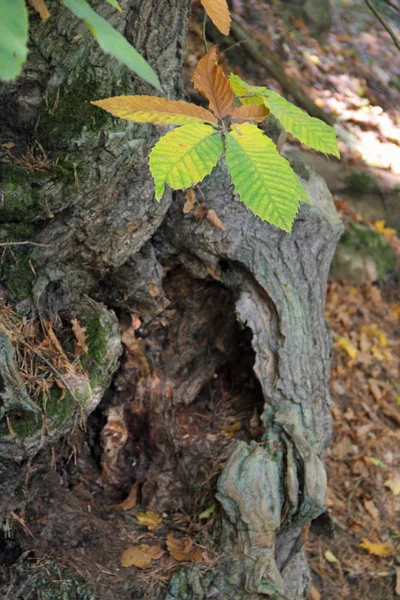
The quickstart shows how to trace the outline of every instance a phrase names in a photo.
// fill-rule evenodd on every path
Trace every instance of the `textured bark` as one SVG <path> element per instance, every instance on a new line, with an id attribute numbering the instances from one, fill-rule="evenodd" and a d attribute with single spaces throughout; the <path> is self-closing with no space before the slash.
<path id="1" fill-rule="evenodd" d="M 113 120 L 88 104 L 90 100 L 120 93 L 150 93 L 146 86 L 108 56 L 104 56 L 85 30 L 66 10 L 53 4 L 53 20 L 33 24 L 30 60 L 21 79 L 0 89 L 0 103 L 7 118 L 1 129 L 2 141 L 15 140 L 14 158 L 3 157 L 4 204 L 0 210 L 0 234 L 3 241 L 29 239 L 47 247 L 21 248 L 16 255 L 21 273 L 29 272 L 31 293 L 24 294 L 25 287 L 13 286 L 6 262 L 2 274 L 5 295 L 24 314 L 87 316 L 86 294 L 114 324 L 113 308 L 142 316 L 146 341 L 135 348 L 137 363 L 132 369 L 130 407 L 144 406 L 152 428 L 153 442 L 165 453 L 174 446 L 174 417 L 192 403 L 222 365 L 238 361 L 233 328 L 249 330 L 255 358 L 254 371 L 263 398 L 262 435 L 258 442 L 241 440 L 232 449 L 218 482 L 217 497 L 222 507 L 220 545 L 222 556 L 215 568 L 201 577 L 196 567 L 175 571 L 167 591 L 159 596 L 176 600 L 215 598 L 253 600 L 263 597 L 305 599 L 310 578 L 302 545 L 301 530 L 322 512 L 327 479 L 322 460 L 331 434 L 328 385 L 331 340 L 324 316 L 325 287 L 331 260 L 341 229 L 329 192 L 321 180 L 304 167 L 295 164 L 314 206 L 302 206 L 291 236 L 258 220 L 237 200 L 223 164 L 204 182 L 205 207 L 215 209 L 225 225 L 225 232 L 182 212 L 184 194 L 167 192 L 160 204 L 156 203 L 147 165 L 147 154 L 158 133 L 151 127 Z M 167 96 L 174 98 L 182 94 L 182 62 L 190 0 L 125 0 L 121 17 L 103 2 L 98 7 L 129 39 L 158 72 Z M 22 481 L 11 460 L 31 458 L 46 444 L 67 433 L 64 421 L 44 438 L 38 434 L 21 441 L 3 430 L 0 442 L 10 460 L 0 465 L 2 491 L 17 490 Z M 161 475 L 157 463 L 145 467 L 138 456 L 135 479 L 141 481 L 146 473 L 142 496 L 148 505 L 161 499 L 152 486 L 150 474 Z M 44 172 L 28 173 L 15 163 L 30 147 L 37 156 L 46 154 L 52 165 Z M 17 395 L 10 399 L 2 393 L 2 416 L 32 408 L 20 384 Z M 111 326 L 108 342 L 112 350 L 107 365 L 114 365 L 119 352 L 119 335 Z M 110 366 L 98 386 L 92 410 L 110 381 Z M 13 510 L 22 503 L 19 494 L 3 503 L 2 509 Z M 255 384 L 247 389 L 249 404 L 259 401 Z M 130 590 L 138 600 L 149 597 L 140 585 Z M 1 354 L 13 358 L 7 338 L 0 345 Z M 2 376 L 17 381 L 14 363 Z M 172 454 L 170 470 L 185 462 Z M 60 529 L 57 519 L 50 519 L 46 536 L 52 538 L 51 522 Z M 188 335 L 197 341 L 190 347 L 185 340 Z M 35 277 L 26 267 L 32 261 Z"/>

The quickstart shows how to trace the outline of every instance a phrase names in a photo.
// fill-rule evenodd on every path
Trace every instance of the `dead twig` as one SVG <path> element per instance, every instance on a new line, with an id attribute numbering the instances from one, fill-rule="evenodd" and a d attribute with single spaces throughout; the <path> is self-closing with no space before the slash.
<path id="1" fill-rule="evenodd" d="M 17 246 L 30 245 L 40 247 L 51 247 L 51 245 L 49 244 L 45 244 L 28 241 L 21 241 L 19 242 L 0 242 L 0 247 Z"/>
<path id="2" fill-rule="evenodd" d="M 386 20 L 371 0 L 365 0 L 367 5 L 389 34 L 398 50 L 400 51 L 400 41 Z"/>
<path id="3" fill-rule="evenodd" d="M 395 4 L 392 0 L 384 0 L 385 3 L 393 9 L 400 13 L 400 6 Z"/>

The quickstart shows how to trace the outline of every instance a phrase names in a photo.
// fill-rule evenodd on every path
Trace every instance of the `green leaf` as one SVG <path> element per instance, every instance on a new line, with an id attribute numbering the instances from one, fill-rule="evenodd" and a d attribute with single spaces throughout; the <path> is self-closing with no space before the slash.
<path id="1" fill-rule="evenodd" d="M 246 123 L 235 125 L 226 137 L 226 160 L 229 173 L 242 202 L 256 215 L 276 226 L 290 233 L 298 209 L 299 201 L 307 199 L 305 190 L 300 184 L 288 161 L 279 154 L 273 141 L 262 133 L 257 126 Z"/>
<path id="2" fill-rule="evenodd" d="M 27 45 L 28 39 L 28 14 L 25 2 L 24 0 L 0 0 L 0 79 L 6 81 L 10 81 L 20 74 L 22 66 L 26 60 L 28 51 Z"/>
<path id="3" fill-rule="evenodd" d="M 310 116 L 302 110 L 286 100 L 278 93 L 265 87 L 255 86 L 250 86 L 237 75 L 230 75 L 229 80 L 232 88 L 243 104 L 259 104 L 263 103 L 278 120 L 287 132 L 304 144 L 318 151 L 333 155 L 340 158 L 336 136 L 333 128 L 324 122 Z"/>
<path id="4" fill-rule="evenodd" d="M 108 3 L 121 12 L 122 10 L 117 0 L 107 0 Z"/>
<path id="5" fill-rule="evenodd" d="M 209 174 L 217 163 L 223 151 L 223 146 L 220 134 L 211 126 L 203 124 L 188 124 L 169 132 L 157 142 L 150 153 L 149 162 L 151 172 L 155 182 L 156 199 L 160 200 L 163 195 L 166 182 L 173 189 L 185 189 L 203 180 L 205 176 Z"/>
<path id="6" fill-rule="evenodd" d="M 69 8 L 75 15 L 83 20 L 96 40 L 104 51 L 111 54 L 138 74 L 142 78 L 156 88 L 161 90 L 161 86 L 157 75 L 144 59 L 140 55 L 131 44 L 105 20 L 96 13 L 85 0 L 64 0 L 65 6 Z"/>

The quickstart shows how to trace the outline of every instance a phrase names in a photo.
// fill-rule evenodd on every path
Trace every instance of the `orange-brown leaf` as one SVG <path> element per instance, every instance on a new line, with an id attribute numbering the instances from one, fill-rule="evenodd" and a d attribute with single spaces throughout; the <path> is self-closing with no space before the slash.
<path id="1" fill-rule="evenodd" d="M 176 560 L 180 562 L 185 561 L 189 561 L 197 563 L 201 562 L 202 558 L 202 552 L 200 548 L 193 546 L 192 540 L 188 539 L 182 540 L 175 539 L 171 533 L 167 537 L 167 548 L 172 557 Z"/>
<path id="2" fill-rule="evenodd" d="M 193 85 L 209 102 L 210 108 L 218 118 L 222 118 L 232 113 L 234 106 L 234 94 L 229 82 L 225 76 L 221 66 L 218 63 L 217 46 L 214 46 L 199 62 L 192 78 Z"/>
<path id="3" fill-rule="evenodd" d="M 47 20 L 50 16 L 50 14 L 45 4 L 44 0 L 28 0 L 30 5 L 37 11 L 42 19 L 43 20 Z"/>
<path id="4" fill-rule="evenodd" d="M 74 333 L 76 343 L 75 346 L 75 354 L 78 355 L 82 352 L 88 354 L 89 349 L 86 343 L 87 336 L 85 327 L 82 327 L 78 319 L 72 319 L 71 321 L 73 333 Z"/>
<path id="5" fill-rule="evenodd" d="M 228 36 L 230 29 L 231 19 L 229 10 L 227 0 L 200 0 L 208 16 L 221 33 Z"/>
<path id="6" fill-rule="evenodd" d="M 160 98 L 153 96 L 118 96 L 91 102 L 91 103 L 118 117 L 138 122 L 144 122 L 158 124 L 168 124 L 181 125 L 191 123 L 215 123 L 218 121 L 211 112 L 204 108 L 181 100 L 175 101 L 164 98 Z"/>
<path id="7" fill-rule="evenodd" d="M 160 558 L 164 552 L 164 550 L 158 546 L 150 546 L 145 544 L 141 544 L 136 546 L 132 546 L 128 548 L 122 553 L 120 562 L 122 567 L 127 567 L 134 566 L 141 569 L 151 566 L 153 560 L 156 560 Z"/>
<path id="8" fill-rule="evenodd" d="M 237 107 L 233 110 L 232 115 L 233 118 L 242 122 L 245 121 L 254 121 L 259 122 L 263 121 L 270 112 L 265 105 L 257 104 L 246 104 Z"/>

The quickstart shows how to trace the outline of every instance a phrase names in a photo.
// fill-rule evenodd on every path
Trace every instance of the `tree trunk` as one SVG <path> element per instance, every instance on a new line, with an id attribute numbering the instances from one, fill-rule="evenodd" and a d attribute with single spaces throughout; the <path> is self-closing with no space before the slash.
<path id="1" fill-rule="evenodd" d="M 88 335 L 87 379 L 69 381 L 63 398 L 51 394 L 45 406 L 30 398 L 20 378 L 10 336 L 1 329 L 2 379 L 0 415 L 0 478 L 2 515 L 21 515 L 34 538 L 21 531 L 15 535 L 21 551 L 44 552 L 74 569 L 78 550 L 109 569 L 118 567 L 118 554 L 139 527 L 128 520 L 130 529 L 120 548 L 114 537 L 115 519 L 94 505 L 88 514 L 88 498 L 81 499 L 76 482 L 94 463 L 99 472 L 103 497 L 120 501 L 135 482 L 140 486 L 139 499 L 145 509 L 195 515 L 211 504 L 214 492 L 219 503 L 212 522 L 213 544 L 220 558 L 211 568 L 185 567 L 175 570 L 167 587 L 148 588 L 133 569 L 113 579 L 107 574 L 86 578 L 97 598 L 235 599 L 252 600 L 263 597 L 305 599 L 310 579 L 302 543 L 302 529 L 322 513 L 327 480 L 322 460 L 331 436 L 328 387 L 331 341 L 324 315 L 325 291 L 330 262 L 342 228 L 323 180 L 302 165 L 294 165 L 314 205 L 302 206 L 291 236 L 259 220 L 238 201 L 222 163 L 202 185 L 202 205 L 195 215 L 183 213 L 184 194 L 167 191 L 161 203 L 156 202 L 146 159 L 158 133 L 153 127 L 115 120 L 88 102 L 117 94 L 153 93 L 118 62 L 103 54 L 82 24 L 53 1 L 51 19 L 43 23 L 32 17 L 30 58 L 19 80 L 0 89 L 0 105 L 5 118 L 0 130 L 3 202 L 0 211 L 0 241 L 41 244 L 5 247 L 1 269 L 4 299 L 22 316 L 58 321 L 59 336 L 70 329 L 70 318 L 78 318 Z M 190 0 L 121 0 L 122 16 L 102 1 L 97 7 L 135 46 L 158 72 L 166 94 L 173 99 L 183 94 L 182 65 Z M 115 419 L 128 437 L 107 456 L 107 432 Z M 219 433 L 234 415 L 243 420 L 236 442 Z M 27 595 L 32 580 L 17 569 L 7 583 L 16 593 L 22 584 Z M 78 456 L 75 467 L 63 461 L 62 439 L 68 438 Z M 217 228 L 198 217 L 209 209 L 215 209 L 225 229 Z M 88 530 L 104 532 L 93 549 L 83 536 Z M 88 417 L 88 435 L 76 433 L 76 417 Z M 56 472 L 52 471 L 47 459 L 49 445 L 55 444 Z M 116 314 L 122 324 L 124 355 L 121 369 L 116 372 L 122 347 Z M 60 486 L 60 472 L 70 483 Z"/>

